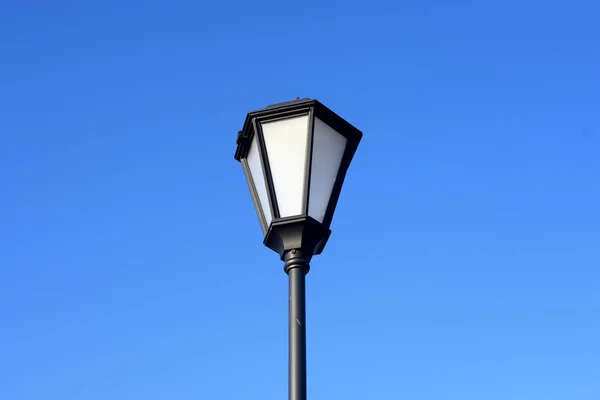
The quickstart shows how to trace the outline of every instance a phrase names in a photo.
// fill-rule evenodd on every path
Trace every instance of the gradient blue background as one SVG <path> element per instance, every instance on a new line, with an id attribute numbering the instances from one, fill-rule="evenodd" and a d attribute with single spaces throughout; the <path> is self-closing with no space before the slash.
<path id="1" fill-rule="evenodd" d="M 287 278 L 276 255 L 262 246 L 260 230 L 240 165 L 233 158 L 236 135 L 248 111 L 299 96 L 318 98 L 365 133 L 344 187 L 325 254 L 314 258 L 308 280 L 309 399 L 599 400 L 600 391 L 600 5 L 594 1 L 417 1 L 391 2 L 5 1 L 0 6 L 0 400 L 283 399 L 287 397 Z"/>

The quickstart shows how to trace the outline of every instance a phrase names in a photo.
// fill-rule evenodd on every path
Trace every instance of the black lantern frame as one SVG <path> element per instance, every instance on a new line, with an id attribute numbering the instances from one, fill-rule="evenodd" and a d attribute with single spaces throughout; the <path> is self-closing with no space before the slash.
<path id="1" fill-rule="evenodd" d="M 362 132 L 318 101 L 311 99 L 300 99 L 276 104 L 248 113 L 243 128 L 238 134 L 235 159 L 241 162 L 264 236 L 264 244 L 278 253 L 283 261 L 285 253 L 291 250 L 300 250 L 309 259 L 315 254 L 321 254 L 331 233 L 330 227 L 346 174 L 362 136 Z M 262 128 L 263 123 L 308 115 L 308 130 L 306 154 L 302 200 L 302 211 L 299 215 L 281 217 L 270 164 Z M 317 118 L 341 135 L 347 140 L 322 223 L 309 215 L 312 166 L 315 118 Z M 261 205 L 258 191 L 247 160 L 251 144 L 256 134 L 258 150 L 263 177 L 267 191 L 268 205 Z M 262 207 L 268 206 L 271 214 L 271 220 L 268 224 Z"/>

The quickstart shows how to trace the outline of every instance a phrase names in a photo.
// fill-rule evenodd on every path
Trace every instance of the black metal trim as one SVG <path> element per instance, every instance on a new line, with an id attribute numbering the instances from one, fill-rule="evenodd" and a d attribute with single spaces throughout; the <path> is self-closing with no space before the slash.
<path id="1" fill-rule="evenodd" d="M 309 107 L 303 107 L 303 108 L 292 110 L 287 110 L 268 115 L 258 116 L 255 119 L 261 123 L 269 123 L 292 118 L 309 114 L 313 109 Z"/>
<path id="2" fill-rule="evenodd" d="M 251 141 L 247 133 L 243 130 L 238 132 L 236 141 L 237 147 L 235 152 L 234 157 L 237 161 L 240 161 L 242 157 L 246 157 L 249 151 Z"/>
<path id="3" fill-rule="evenodd" d="M 275 104 L 262 109 L 256 110 L 249 113 L 246 118 L 242 132 L 245 134 L 251 129 L 252 121 L 256 118 L 261 119 L 282 116 L 299 114 L 301 110 L 306 110 L 313 108 L 317 117 L 347 138 L 360 141 L 363 133 L 331 110 L 318 101 L 310 99 L 299 99 L 291 101 Z M 242 141 L 236 150 L 235 158 L 238 160 L 246 156 L 247 150 Z"/>
<path id="4" fill-rule="evenodd" d="M 241 162 L 243 169 L 250 191 L 251 195 L 257 214 L 263 235 L 263 238 L 266 234 L 268 229 L 266 222 L 266 217 L 264 214 L 263 210 L 254 180 L 253 176 L 248 163 L 247 158 L 243 158 Z"/>
<path id="5" fill-rule="evenodd" d="M 351 141 L 360 141 L 362 137 L 362 132 L 328 108 L 319 102 L 315 100 L 315 116 L 328 125 L 333 129 Z"/>
<path id="6" fill-rule="evenodd" d="M 304 175 L 303 202 L 302 213 L 303 216 L 308 216 L 310 201 L 310 188 L 312 168 L 313 149 L 314 127 L 314 109 L 311 108 L 308 115 L 307 138 L 306 152 L 305 156 Z"/>
<path id="7" fill-rule="evenodd" d="M 272 115 L 276 113 L 296 110 L 309 107 L 313 107 L 316 101 L 311 99 L 303 99 L 271 105 L 264 108 L 253 111 L 250 113 L 254 117 L 264 115 Z"/>
<path id="8" fill-rule="evenodd" d="M 261 163 L 263 170 L 263 175 L 265 180 L 265 184 L 267 188 L 267 193 L 271 212 L 272 220 L 276 219 L 280 217 L 278 205 L 269 162 L 267 151 L 261 124 L 260 124 L 255 117 L 252 122 L 255 132 L 258 136 L 259 140 L 259 153 L 261 157 Z"/>
<path id="9" fill-rule="evenodd" d="M 299 219 L 300 218 L 306 218 L 306 216 L 298 215 L 293 215 L 295 216 L 290 216 L 286 217 L 278 218 L 278 222 L 283 223 L 289 222 L 293 222 Z"/>
<path id="10" fill-rule="evenodd" d="M 264 245 L 278 253 L 283 261 L 285 253 L 291 250 L 298 250 L 303 252 L 307 257 L 308 262 L 313 254 L 320 254 L 324 247 L 331 233 L 329 229 L 321 223 L 311 217 L 303 216 L 297 216 L 279 219 L 272 222 L 264 239 Z"/>

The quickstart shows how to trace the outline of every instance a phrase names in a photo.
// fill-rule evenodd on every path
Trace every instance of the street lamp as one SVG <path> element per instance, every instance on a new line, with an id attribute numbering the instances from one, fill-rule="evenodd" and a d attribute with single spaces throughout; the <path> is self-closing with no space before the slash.
<path id="1" fill-rule="evenodd" d="M 279 254 L 289 277 L 289 400 L 306 400 L 306 361 L 305 278 L 312 256 L 322 252 L 330 235 L 330 226 L 346 173 L 362 136 L 360 131 L 318 101 L 309 99 L 299 99 L 276 104 L 248 113 L 243 128 L 238 134 L 235 159 L 241 162 L 261 226 L 265 245 Z"/>

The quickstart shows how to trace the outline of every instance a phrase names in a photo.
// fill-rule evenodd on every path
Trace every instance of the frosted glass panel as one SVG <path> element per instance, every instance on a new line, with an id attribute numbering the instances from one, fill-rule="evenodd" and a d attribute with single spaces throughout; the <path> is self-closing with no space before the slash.
<path id="1" fill-rule="evenodd" d="M 346 145 L 347 139 L 329 126 L 317 118 L 315 118 L 314 126 L 313 151 L 311 170 L 310 195 L 308 215 L 319 221 L 323 222 L 324 217 Z"/>
<path id="2" fill-rule="evenodd" d="M 250 171 L 250 173 L 256 189 L 261 207 L 265 216 L 267 227 L 269 226 L 272 220 L 272 217 L 269 205 L 266 185 L 262 169 L 257 142 L 258 142 L 257 135 L 254 135 L 247 157 L 247 160 Z"/>
<path id="3" fill-rule="evenodd" d="M 281 218 L 302 214 L 303 196 L 305 181 L 305 167 L 308 130 L 308 115 L 296 117 L 263 123 L 262 127 L 274 186 Z"/>

